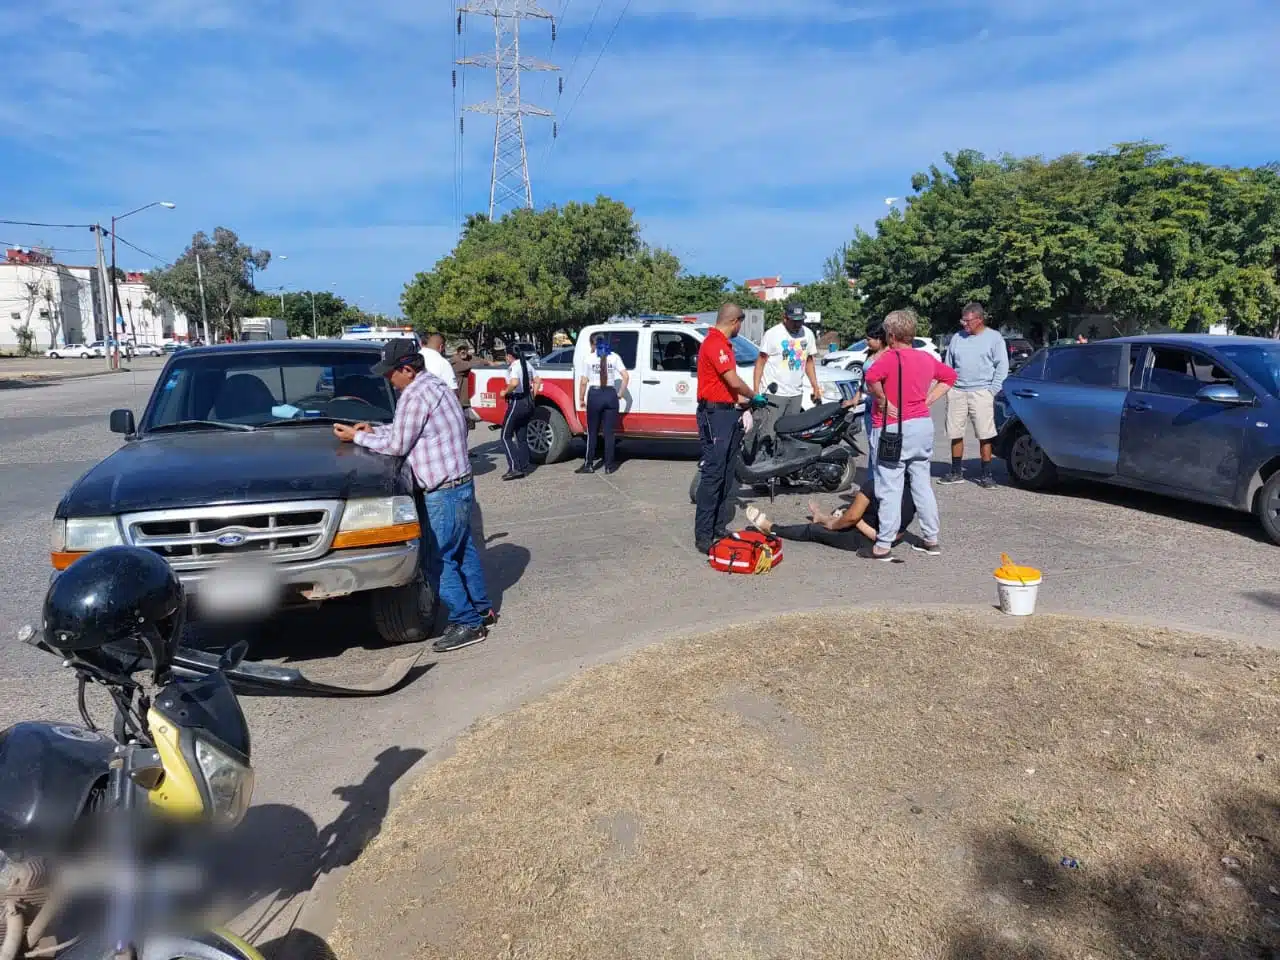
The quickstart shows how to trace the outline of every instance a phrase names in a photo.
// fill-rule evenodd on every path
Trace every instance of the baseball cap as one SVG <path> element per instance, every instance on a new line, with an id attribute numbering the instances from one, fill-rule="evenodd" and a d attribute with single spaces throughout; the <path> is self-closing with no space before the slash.
<path id="1" fill-rule="evenodd" d="M 784 313 L 785 317 L 789 319 L 795 319 L 803 321 L 806 315 L 806 312 L 803 306 L 799 304 L 793 304 L 786 307 Z"/>
<path id="2" fill-rule="evenodd" d="M 371 373 L 376 376 L 385 376 L 394 370 L 407 364 L 411 358 L 419 354 L 418 346 L 414 340 L 405 338 L 389 340 L 383 345 L 380 359 L 371 369 Z"/>

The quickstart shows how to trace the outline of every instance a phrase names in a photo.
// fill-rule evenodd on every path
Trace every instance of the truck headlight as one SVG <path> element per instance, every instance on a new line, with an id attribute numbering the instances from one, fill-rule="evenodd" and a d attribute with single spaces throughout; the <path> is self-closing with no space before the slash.
<path id="1" fill-rule="evenodd" d="M 122 544 L 123 540 L 116 517 L 102 517 L 55 519 L 52 526 L 50 547 L 53 566 L 59 570 L 65 569 L 80 556 L 98 549 Z"/>
<path id="2" fill-rule="evenodd" d="M 349 500 L 345 507 L 339 529 L 333 544 L 334 548 L 344 548 L 401 543 L 418 538 L 421 534 L 415 502 L 409 495 L 379 498 L 365 498 Z"/>
<path id="3" fill-rule="evenodd" d="M 215 822 L 226 825 L 236 825 L 244 816 L 252 797 L 254 778 L 252 770 L 198 736 L 195 739 L 195 753 L 200 772 L 207 786 L 212 806 L 211 814 Z"/>

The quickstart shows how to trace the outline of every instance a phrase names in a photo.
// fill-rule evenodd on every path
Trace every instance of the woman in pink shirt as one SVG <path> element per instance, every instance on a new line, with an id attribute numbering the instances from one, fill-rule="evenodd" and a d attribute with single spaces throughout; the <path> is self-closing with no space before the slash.
<path id="1" fill-rule="evenodd" d="M 923 539 L 911 547 L 929 556 L 939 555 L 939 515 L 931 481 L 934 428 L 929 407 L 948 392 L 956 381 L 956 371 L 922 350 L 912 349 L 918 319 L 910 309 L 888 313 L 883 324 L 890 346 L 866 372 L 866 389 L 876 400 L 872 421 L 871 449 L 877 449 L 883 432 L 902 433 L 902 454 L 896 463 L 885 463 L 877 456 L 874 467 L 875 486 L 881 505 L 877 539 L 870 556 L 876 560 L 893 562 L 892 547 L 899 524 L 904 483 L 910 481 Z"/>

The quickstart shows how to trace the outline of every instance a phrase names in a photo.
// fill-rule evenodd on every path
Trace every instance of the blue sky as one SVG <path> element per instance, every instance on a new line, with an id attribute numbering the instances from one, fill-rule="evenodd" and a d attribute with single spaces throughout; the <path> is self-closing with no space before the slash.
<path id="1" fill-rule="evenodd" d="M 1121 140 L 1151 139 L 1193 158 L 1240 165 L 1280 160 L 1280 107 L 1273 62 L 1280 51 L 1280 5 L 1273 0 L 617 0 L 544 0 L 562 20 L 554 50 L 546 24 L 527 24 L 522 46 L 567 70 L 565 95 L 536 73 L 526 80 L 527 99 L 563 113 L 576 102 L 551 151 L 549 121 L 527 123 L 535 200 L 540 204 L 612 195 L 634 207 L 649 241 L 672 248 L 694 271 L 813 280 L 831 250 L 885 213 L 884 198 L 907 193 L 910 176 L 948 152 L 971 146 L 991 154 L 1089 152 Z M 455 237 L 452 71 L 455 13 L 445 0 L 13 0 L 4 4 L 0 50 L 7 89 L 0 96 L 0 218 L 61 222 L 91 222 L 156 199 L 176 201 L 177 210 L 150 210 L 121 225 L 120 235 L 165 258 L 179 254 L 193 231 L 226 224 L 252 243 L 289 256 L 261 275 L 262 286 L 327 289 L 393 313 L 404 282 L 452 248 Z M 467 115 L 463 188 L 469 211 L 486 207 L 491 119 Z M 88 232 L 0 227 L 0 241 L 84 249 Z M 469 18 L 467 52 L 491 46 L 491 21 Z M 492 97 L 491 73 L 468 70 L 466 100 Z M 624 6 L 626 12 L 589 83 L 583 84 Z M 130 251 L 123 266 L 144 269 L 150 262 Z"/>

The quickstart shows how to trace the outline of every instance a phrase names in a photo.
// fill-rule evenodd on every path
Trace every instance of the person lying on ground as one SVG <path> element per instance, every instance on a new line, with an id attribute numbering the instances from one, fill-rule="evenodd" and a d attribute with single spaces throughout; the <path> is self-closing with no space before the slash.
<path id="1" fill-rule="evenodd" d="M 760 508 L 751 505 L 745 513 L 752 526 L 764 533 L 773 535 L 785 540 L 822 543 L 837 549 L 857 552 L 866 542 L 875 543 L 879 521 L 879 502 L 875 495 L 873 478 L 869 475 L 850 505 L 843 509 L 828 514 L 814 501 L 809 502 L 809 523 L 776 526 Z M 895 543 L 902 540 L 915 513 L 909 485 L 904 489 L 901 513 L 902 522 Z"/>

